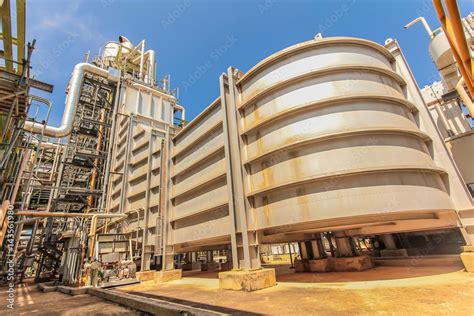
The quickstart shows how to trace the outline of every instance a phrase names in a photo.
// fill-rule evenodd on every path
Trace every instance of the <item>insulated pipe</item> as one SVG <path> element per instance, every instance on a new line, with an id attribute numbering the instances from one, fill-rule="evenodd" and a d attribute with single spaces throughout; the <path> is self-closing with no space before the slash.
<path id="1" fill-rule="evenodd" d="M 59 147 L 59 148 L 63 145 L 59 143 L 43 142 L 41 142 L 41 148 L 56 149 Z M 32 144 L 36 145 L 40 145 L 39 144 L 38 140 L 34 139 L 32 139 Z"/>
<path id="2" fill-rule="evenodd" d="M 426 21 L 424 17 L 418 17 L 406 25 L 405 24 L 404 28 L 408 28 L 417 22 L 421 21 L 426 31 L 432 40 L 434 37 L 434 36 L 433 32 Z"/>
<path id="3" fill-rule="evenodd" d="M 474 106 L 472 100 L 464 88 L 465 80 L 462 76 L 461 78 L 456 85 L 456 89 L 462 100 L 464 104 L 468 110 L 472 118 L 473 117 L 474 119 Z"/>
<path id="4" fill-rule="evenodd" d="M 181 121 L 183 121 L 184 123 L 185 119 L 185 108 L 182 106 L 177 104 L 173 107 L 176 109 L 181 111 Z"/>
<path id="5" fill-rule="evenodd" d="M 151 50 L 147 50 L 145 54 L 145 58 L 146 56 L 148 61 L 148 66 L 146 79 L 145 82 L 153 85 L 155 83 L 156 77 L 155 71 L 156 59 L 155 51 Z"/>
<path id="6" fill-rule="evenodd" d="M 57 138 L 65 137 L 71 133 L 74 119 L 81 92 L 82 85 L 85 73 L 86 72 L 91 73 L 106 78 L 111 81 L 118 82 L 119 78 L 111 75 L 106 70 L 87 63 L 80 63 L 75 66 L 70 81 L 70 89 L 67 95 L 62 121 L 60 127 L 46 126 L 33 122 L 26 121 L 24 125 L 24 129 L 31 132 L 40 134 L 44 131 L 44 135 L 47 136 Z"/>
<path id="7" fill-rule="evenodd" d="M 140 51 L 141 56 L 140 57 L 140 63 L 139 78 L 143 80 L 144 78 L 143 72 L 144 68 L 144 57 L 145 51 L 144 53 L 145 45 L 145 41 L 143 40 L 139 45 L 141 46 Z"/>

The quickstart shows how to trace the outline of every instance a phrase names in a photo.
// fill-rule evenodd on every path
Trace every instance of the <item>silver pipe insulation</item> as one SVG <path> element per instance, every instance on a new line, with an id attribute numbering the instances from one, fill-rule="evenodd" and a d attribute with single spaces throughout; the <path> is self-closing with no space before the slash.
<path id="1" fill-rule="evenodd" d="M 185 119 L 185 108 L 182 106 L 177 104 L 173 107 L 176 109 L 181 111 L 181 119 L 184 123 Z"/>
<path id="2" fill-rule="evenodd" d="M 155 73 L 156 65 L 156 58 L 155 51 L 151 50 L 149 50 L 144 54 L 148 55 L 148 65 L 149 63 L 148 70 L 148 78 L 147 83 L 154 85 L 156 78 L 156 71 Z"/>
<path id="3" fill-rule="evenodd" d="M 59 127 L 50 126 L 28 121 L 25 122 L 24 127 L 25 130 L 35 133 L 43 134 L 49 137 L 60 138 L 69 135 L 72 131 L 73 122 L 79 100 L 85 72 L 87 72 L 106 78 L 112 81 L 118 82 L 119 78 L 111 75 L 107 70 L 100 68 L 88 63 L 79 63 L 74 68 L 70 82 L 70 89 L 67 95 L 64 111 L 61 124 Z"/>

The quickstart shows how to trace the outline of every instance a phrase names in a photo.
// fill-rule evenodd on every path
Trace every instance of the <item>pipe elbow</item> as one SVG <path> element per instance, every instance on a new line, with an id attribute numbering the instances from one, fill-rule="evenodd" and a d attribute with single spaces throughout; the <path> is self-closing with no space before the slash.
<path id="1" fill-rule="evenodd" d="M 113 75 L 106 70 L 88 63 L 83 62 L 75 65 L 70 82 L 71 87 L 68 93 L 65 104 L 64 112 L 61 124 L 59 127 L 47 126 L 33 122 L 25 122 L 24 129 L 34 133 L 43 134 L 50 137 L 61 138 L 66 136 L 72 133 L 74 117 L 76 115 L 77 105 L 78 104 L 85 72 L 86 72 L 106 78 L 111 81 L 117 82 L 119 81 L 119 77 Z"/>

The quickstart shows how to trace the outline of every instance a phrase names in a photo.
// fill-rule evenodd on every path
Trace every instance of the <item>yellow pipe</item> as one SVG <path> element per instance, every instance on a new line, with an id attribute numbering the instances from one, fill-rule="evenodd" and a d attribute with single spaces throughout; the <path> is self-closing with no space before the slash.
<path id="1" fill-rule="evenodd" d="M 464 104 L 468 110 L 472 118 L 473 117 L 474 119 L 474 106 L 472 100 L 464 88 L 465 79 L 463 78 L 461 78 L 456 85 L 456 89 L 462 100 Z"/>
<path id="2" fill-rule="evenodd" d="M 454 36 L 451 24 L 449 20 L 446 16 L 441 0 L 433 0 L 434 5 L 439 19 L 444 32 L 445 32 L 447 39 L 451 47 L 452 52 L 455 59 L 458 65 L 458 67 L 462 75 L 466 79 L 465 83 L 471 95 L 474 95 L 474 91 L 470 72 L 468 72 L 464 66 L 463 60 L 459 54 L 457 45 L 454 40 Z"/>
<path id="3" fill-rule="evenodd" d="M 42 217 L 92 217 L 96 216 L 101 217 L 125 217 L 128 215 L 124 214 L 114 214 L 92 213 L 73 213 L 55 212 L 33 211 L 19 211 L 14 213 L 16 214 L 14 215 L 21 216 Z"/>
<path id="4" fill-rule="evenodd" d="M 463 64 L 470 77 L 471 83 L 473 78 L 472 75 L 473 62 L 471 59 L 464 32 L 457 4 L 456 0 L 445 0 L 446 6 L 449 16 L 456 44 L 459 51 L 459 54 L 463 62 Z"/>

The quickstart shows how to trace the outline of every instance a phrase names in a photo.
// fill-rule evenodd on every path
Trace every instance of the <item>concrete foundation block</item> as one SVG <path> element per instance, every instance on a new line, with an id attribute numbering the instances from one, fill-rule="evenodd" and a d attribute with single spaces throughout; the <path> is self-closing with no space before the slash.
<path id="1" fill-rule="evenodd" d="M 145 284 L 152 284 L 166 282 L 174 280 L 181 279 L 182 277 L 182 270 L 180 269 L 172 269 L 174 270 L 154 271 L 156 270 L 144 271 L 136 272 L 136 278 L 141 282 Z"/>
<path id="2" fill-rule="evenodd" d="M 151 270 L 147 271 L 144 271 L 136 272 L 136 277 L 139 281 L 143 282 L 147 281 L 151 281 L 154 280 L 155 272 L 157 271 Z"/>
<path id="3" fill-rule="evenodd" d="M 37 288 L 41 291 L 46 293 L 48 292 L 52 292 L 57 290 L 57 286 L 55 286 L 49 283 L 41 283 L 37 285 Z"/>
<path id="4" fill-rule="evenodd" d="M 474 273 L 474 252 L 464 252 L 460 254 L 460 255 L 462 262 L 467 272 Z"/>
<path id="5" fill-rule="evenodd" d="M 309 260 L 308 264 L 310 273 L 311 272 L 329 272 L 331 268 L 330 266 L 329 259 L 325 258 L 326 259 L 315 259 Z"/>
<path id="6" fill-rule="evenodd" d="M 82 287 L 77 287 L 61 286 L 57 286 L 57 291 L 62 292 L 60 293 L 68 294 L 73 296 L 77 295 L 86 294 L 90 286 Z"/>
<path id="7" fill-rule="evenodd" d="M 468 246 L 464 246 L 462 247 L 464 252 L 474 252 L 474 246 L 470 245 L 466 245 Z"/>
<path id="8" fill-rule="evenodd" d="M 309 270 L 309 260 L 307 259 L 296 259 L 295 261 L 294 259 L 294 264 L 295 272 L 299 273 L 304 272 L 308 272 Z"/>
<path id="9" fill-rule="evenodd" d="M 172 269 L 174 270 L 155 271 L 154 280 L 155 283 L 160 283 L 167 282 L 175 280 L 178 280 L 182 278 L 182 270 L 180 269 Z"/>
<path id="10" fill-rule="evenodd" d="M 381 257 L 407 257 L 408 255 L 408 253 L 406 249 L 384 249 L 380 251 Z"/>
<path id="11" fill-rule="evenodd" d="M 331 269 L 332 271 L 343 272 L 360 271 L 364 271 L 374 267 L 374 261 L 371 256 L 363 255 L 365 256 L 348 257 L 328 258 L 330 263 Z"/>
<path id="12" fill-rule="evenodd" d="M 226 272 L 219 272 L 219 288 L 227 290 L 237 290 L 250 292 L 270 287 L 276 285 L 276 280 L 275 269 L 267 268 L 264 268 L 256 270 L 234 270 Z"/>

